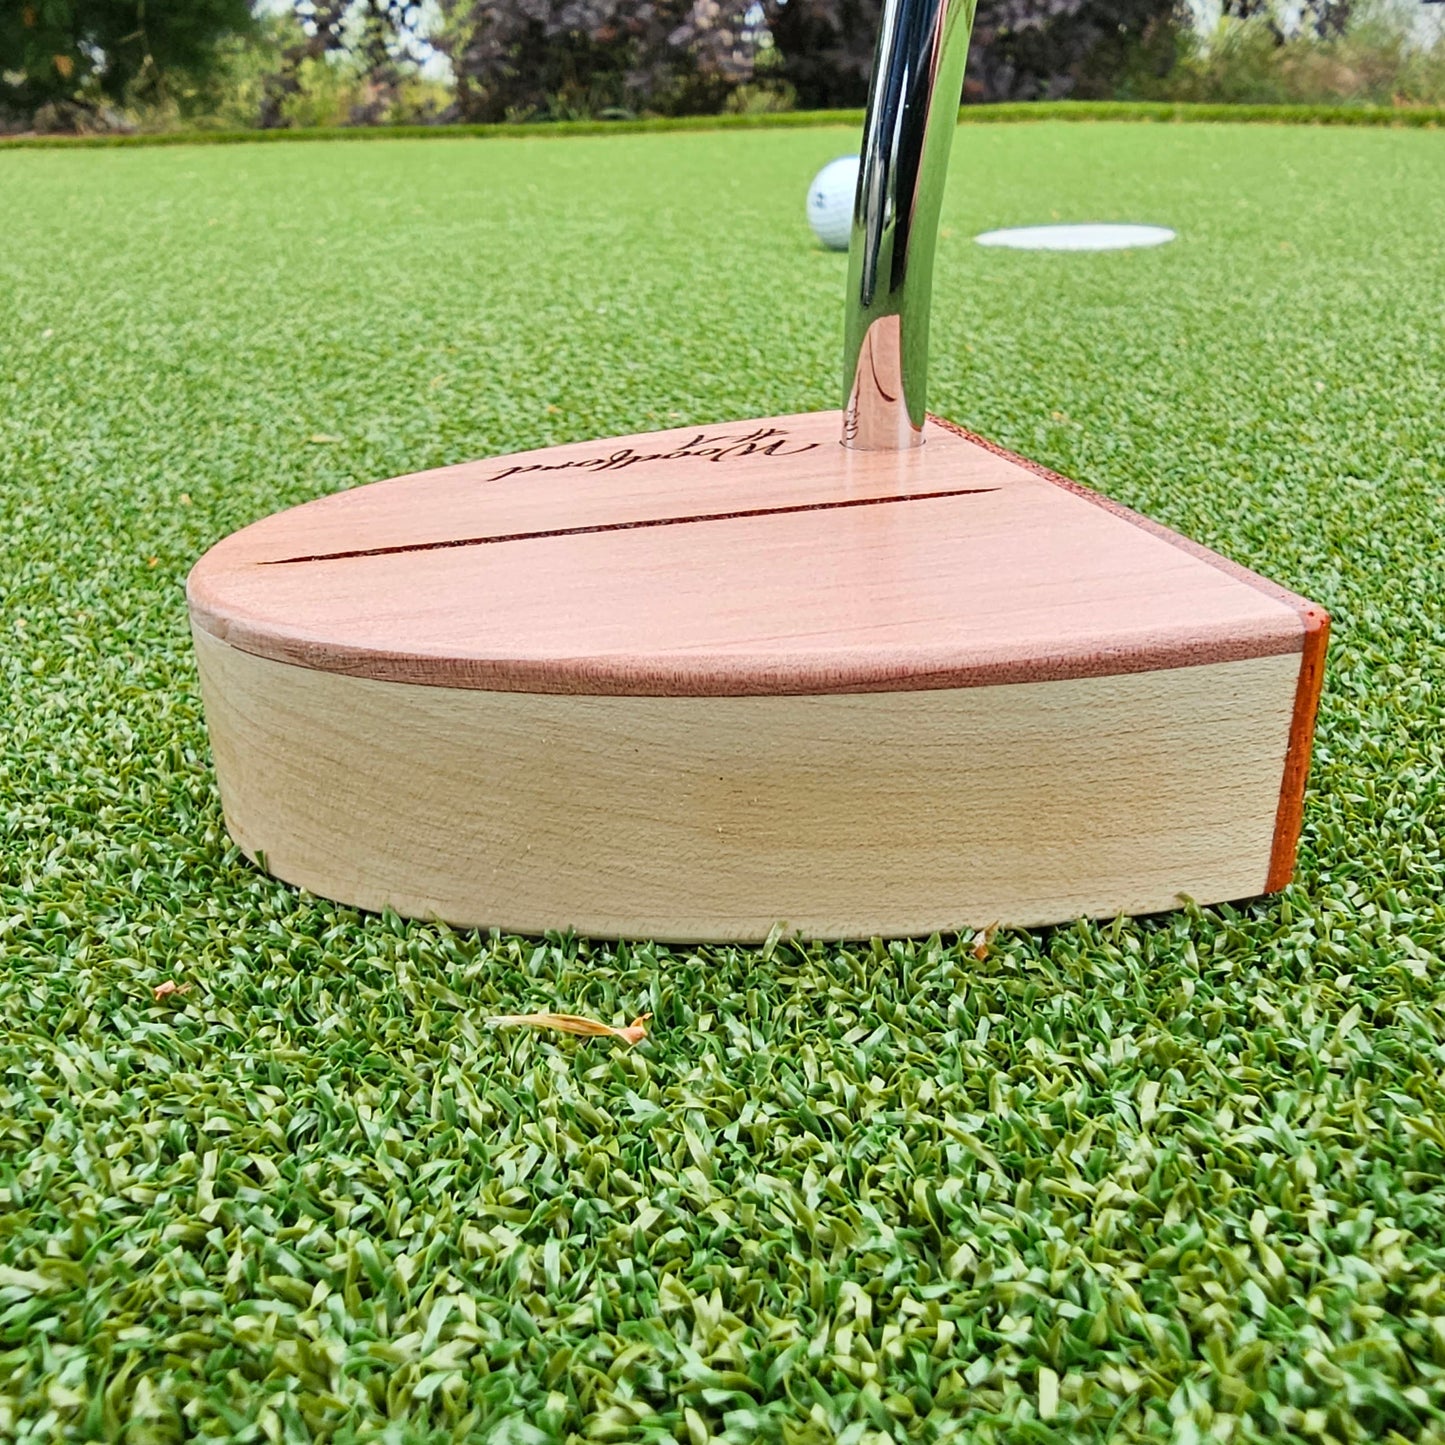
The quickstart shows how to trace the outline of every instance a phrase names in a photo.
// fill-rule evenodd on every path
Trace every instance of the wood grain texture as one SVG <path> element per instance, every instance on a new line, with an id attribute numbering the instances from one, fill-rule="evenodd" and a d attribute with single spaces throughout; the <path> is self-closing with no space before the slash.
<path id="1" fill-rule="evenodd" d="M 221 542 L 198 563 L 187 585 L 194 622 L 244 652 L 326 671 L 429 686 L 605 695 L 734 696 L 935 689 L 1109 675 L 1301 652 L 1306 631 L 1297 599 L 1165 530 L 956 430 L 931 422 L 924 447 L 902 454 L 843 449 L 836 411 L 581 443 L 477 462 L 361 487 L 265 519 Z"/>
<path id="2" fill-rule="evenodd" d="M 1031 683 L 883 693 L 714 697 L 586 695 L 407 685 L 288 664 L 230 647 L 198 624 L 194 636 L 228 827 L 242 848 L 282 879 L 356 906 L 529 932 L 568 927 L 603 936 L 759 941 L 778 921 L 816 938 L 914 934 L 999 923 L 1021 925 L 1169 909 L 1185 894 L 1203 903 L 1254 895 L 1266 886 L 1299 675 L 1299 655 L 1282 653 L 1188 667 Z"/>

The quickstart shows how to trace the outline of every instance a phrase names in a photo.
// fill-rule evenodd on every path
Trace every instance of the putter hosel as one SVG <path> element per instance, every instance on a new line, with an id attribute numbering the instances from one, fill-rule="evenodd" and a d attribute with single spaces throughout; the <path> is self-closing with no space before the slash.
<path id="1" fill-rule="evenodd" d="M 921 443 L 925 409 L 930 295 L 940 207 L 961 93 L 976 0 L 885 0 L 868 104 L 850 244 L 845 350 L 845 444 L 866 450 L 904 449 Z"/>

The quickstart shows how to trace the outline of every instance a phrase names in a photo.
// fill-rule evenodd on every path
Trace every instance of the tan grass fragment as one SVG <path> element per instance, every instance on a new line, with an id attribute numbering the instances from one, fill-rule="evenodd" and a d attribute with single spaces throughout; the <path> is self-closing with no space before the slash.
<path id="1" fill-rule="evenodd" d="M 626 1042 L 630 1046 L 640 1043 L 647 1035 L 646 1023 L 652 1015 L 644 1013 L 626 1027 L 620 1028 L 578 1015 L 546 1012 L 496 1016 L 486 1021 L 490 1027 L 526 1026 L 551 1029 L 582 1036 L 610 1036 Z"/>

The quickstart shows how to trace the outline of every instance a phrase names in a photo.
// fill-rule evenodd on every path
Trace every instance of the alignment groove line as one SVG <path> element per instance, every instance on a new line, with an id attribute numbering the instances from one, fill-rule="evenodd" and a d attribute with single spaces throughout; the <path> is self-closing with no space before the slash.
<path id="1" fill-rule="evenodd" d="M 360 558 L 643 529 L 649 528 L 737 520 L 791 514 L 954 498 L 997 492 L 998 487 L 945 490 L 811 503 L 691 516 L 642 519 L 634 521 L 396 545 L 323 554 L 306 555 L 268 560 L 258 565 L 271 566 Z"/>

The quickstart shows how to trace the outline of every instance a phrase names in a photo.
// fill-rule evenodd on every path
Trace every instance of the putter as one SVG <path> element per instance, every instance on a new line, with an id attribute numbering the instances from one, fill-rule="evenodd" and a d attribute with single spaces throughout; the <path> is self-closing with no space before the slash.
<path id="1" fill-rule="evenodd" d="M 781 927 L 815 939 L 910 935 L 1150 912 L 1277 891 L 1292 878 L 1328 625 L 1323 610 L 1146 519 L 925 411 L 929 302 L 938 218 L 973 17 L 973 0 L 886 0 L 873 73 L 850 248 L 842 409 L 579 442 L 382 481 L 273 515 L 219 542 L 191 571 L 187 595 L 226 825 L 243 852 L 279 878 L 347 905 L 533 934 L 554 930 L 677 941 L 758 942 Z"/>

